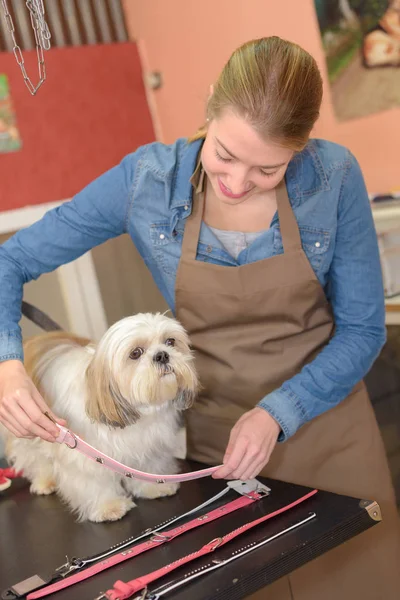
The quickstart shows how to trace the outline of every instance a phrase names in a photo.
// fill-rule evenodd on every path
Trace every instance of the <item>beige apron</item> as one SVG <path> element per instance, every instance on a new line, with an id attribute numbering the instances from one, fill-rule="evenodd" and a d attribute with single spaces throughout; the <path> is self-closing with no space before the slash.
<path id="1" fill-rule="evenodd" d="M 196 260 L 204 202 L 203 171 L 194 196 L 192 213 L 187 219 L 176 283 L 176 316 L 186 328 L 191 338 L 203 389 L 195 405 L 187 414 L 187 457 L 209 464 L 221 464 L 231 429 L 239 417 L 256 406 L 263 397 L 299 372 L 328 342 L 334 331 L 332 312 L 319 282 L 302 248 L 298 226 L 288 198 L 284 182 L 277 188 L 277 203 L 284 253 L 242 266 L 222 266 Z M 360 382 L 346 400 L 301 428 L 290 440 L 277 446 L 262 475 L 352 496 L 379 501 L 383 515 L 383 522 L 255 594 L 251 598 L 282 600 L 398 600 L 400 596 L 400 530 L 390 475 L 379 430 L 364 384 Z"/>

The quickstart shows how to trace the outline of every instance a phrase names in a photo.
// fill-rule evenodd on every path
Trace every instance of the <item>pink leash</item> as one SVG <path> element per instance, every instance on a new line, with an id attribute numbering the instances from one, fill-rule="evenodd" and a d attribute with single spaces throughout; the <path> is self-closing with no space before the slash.
<path id="1" fill-rule="evenodd" d="M 176 474 L 153 474 L 134 469 L 123 464 L 96 449 L 70 430 L 56 423 L 57 427 L 60 429 L 60 433 L 56 440 L 60 444 L 64 443 L 69 449 L 76 450 L 91 459 L 109 469 L 125 477 L 162 484 L 168 482 L 183 482 L 203 478 L 212 475 L 220 466 L 215 466 L 200 470 L 186 473 Z"/>

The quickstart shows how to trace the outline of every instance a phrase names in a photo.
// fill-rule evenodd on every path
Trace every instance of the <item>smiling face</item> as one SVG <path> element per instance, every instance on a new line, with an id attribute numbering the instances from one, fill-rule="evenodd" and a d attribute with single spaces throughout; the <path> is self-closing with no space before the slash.
<path id="1" fill-rule="evenodd" d="M 203 167 L 217 199 L 223 203 L 233 205 L 245 202 L 251 197 L 273 190 L 283 178 L 289 163 L 293 155 L 293 151 L 277 144 L 263 140 L 250 124 L 230 110 L 225 110 L 220 117 L 212 120 L 209 125 L 201 156 Z"/>

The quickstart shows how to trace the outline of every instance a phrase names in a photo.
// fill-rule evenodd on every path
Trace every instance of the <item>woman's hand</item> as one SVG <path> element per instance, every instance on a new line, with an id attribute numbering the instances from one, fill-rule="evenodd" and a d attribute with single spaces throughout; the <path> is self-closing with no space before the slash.
<path id="1" fill-rule="evenodd" d="M 59 433 L 58 427 L 43 413 L 47 411 L 60 425 L 66 425 L 65 421 L 56 417 L 46 404 L 29 377 L 22 363 L 16 359 L 0 363 L 0 422 L 13 434 L 17 437 L 32 438 L 37 436 L 47 441 L 54 442 Z"/>
<path id="2" fill-rule="evenodd" d="M 280 427 L 270 414 L 262 408 L 256 407 L 243 415 L 231 430 L 229 442 L 225 454 L 223 464 L 213 475 L 214 478 L 236 479 L 240 479 L 244 480 L 256 477 L 267 463 L 275 446 L 280 431 Z"/>

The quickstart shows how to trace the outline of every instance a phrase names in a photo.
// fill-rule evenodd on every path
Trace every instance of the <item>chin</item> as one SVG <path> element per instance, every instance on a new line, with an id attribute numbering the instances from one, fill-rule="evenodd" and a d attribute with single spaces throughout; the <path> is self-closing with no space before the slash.
<path id="1" fill-rule="evenodd" d="M 143 313 L 117 321 L 104 335 L 97 345 L 72 334 L 58 332 L 45 334 L 28 340 L 24 347 L 26 368 L 43 397 L 56 415 L 65 419 L 69 428 L 93 446 L 128 466 L 152 473 L 167 474 L 178 472 L 178 464 L 175 458 L 178 431 L 181 425 L 181 413 L 194 403 L 199 385 L 187 334 L 178 322 L 161 314 Z M 134 498 L 155 498 L 174 494 L 179 486 L 175 483 L 150 483 L 121 477 L 66 446 L 35 439 L 16 438 L 7 431 L 6 454 L 9 462 L 31 482 L 31 492 L 37 494 L 57 493 L 82 522 L 86 520 L 97 522 L 118 520 L 134 507 Z"/>

